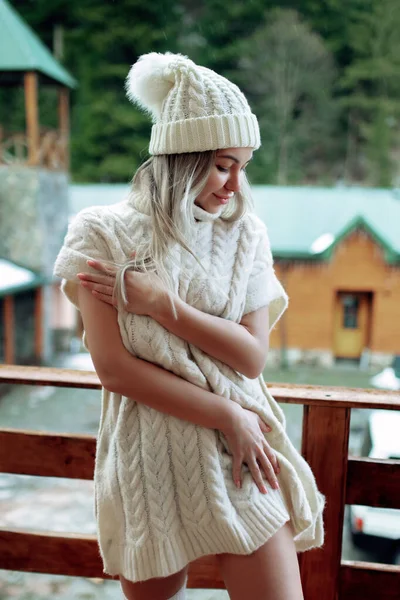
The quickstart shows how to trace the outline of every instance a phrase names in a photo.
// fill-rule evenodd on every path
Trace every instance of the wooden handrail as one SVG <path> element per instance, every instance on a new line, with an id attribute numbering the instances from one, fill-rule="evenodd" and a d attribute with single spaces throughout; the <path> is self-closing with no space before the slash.
<path id="1" fill-rule="evenodd" d="M 313 385 L 287 384 L 267 382 L 270 392 L 278 402 L 301 405 L 340 408 L 360 408 L 400 410 L 400 394 L 395 392 L 369 389 L 355 388 L 317 386 Z M 80 371 L 69 369 L 46 367 L 38 367 L 11 365 L 0 365 L 0 383 L 33 385 L 90 389 L 101 389 L 101 384 L 95 371 Z"/>
<path id="2" fill-rule="evenodd" d="M 269 384 L 269 389 L 277 401 L 304 405 L 302 451 L 316 478 L 318 486 L 327 499 L 324 517 L 326 536 L 325 547 L 299 555 L 305 599 L 310 600 L 369 600 L 378 597 L 382 600 L 391 600 L 397 597 L 400 586 L 400 568 L 395 566 L 341 561 L 342 534 L 345 504 L 362 504 L 400 509 L 400 460 L 387 461 L 348 457 L 349 424 L 351 407 L 400 410 L 400 394 L 393 392 L 297 385 Z M 93 479 L 96 440 L 95 436 L 60 433 L 43 433 L 3 428 L 0 432 L 0 463 L 2 472 L 52 477 L 61 477 L 87 479 Z M 104 577 L 95 536 L 0 530 L 0 569 L 8 569 L 90 577 Z M 91 389 L 101 389 L 96 373 L 52 368 L 0 366 L 0 383 L 38 385 Z M 196 588 L 224 588 L 214 556 L 199 559 L 190 564 L 188 586 Z"/>

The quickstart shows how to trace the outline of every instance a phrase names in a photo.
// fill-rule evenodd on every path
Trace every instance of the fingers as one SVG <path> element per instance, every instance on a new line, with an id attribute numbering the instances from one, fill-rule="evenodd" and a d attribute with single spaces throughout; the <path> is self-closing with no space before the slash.
<path id="1" fill-rule="evenodd" d="M 268 457 L 266 452 L 260 448 L 259 449 L 258 454 L 245 459 L 233 456 L 232 474 L 235 485 L 239 488 L 241 487 L 241 469 L 243 462 L 247 465 L 255 482 L 261 493 L 269 493 L 264 483 L 262 471 L 263 471 L 267 480 L 273 489 L 279 489 L 279 484 L 276 475 L 277 472 L 274 467 L 277 463 L 276 457 L 270 448 Z"/>
<path id="2" fill-rule="evenodd" d="M 102 294 L 94 290 L 92 293 L 96 298 L 106 303 L 115 307 L 117 306 L 117 302 L 116 299 L 109 295 Z"/>
<path id="3" fill-rule="evenodd" d="M 236 487 L 240 488 L 241 486 L 241 470 L 243 459 L 238 457 L 234 455 L 233 457 L 232 472 L 233 480 L 236 486 Z"/>
<path id="4" fill-rule="evenodd" d="M 87 261 L 87 263 L 91 268 L 109 275 L 115 275 L 117 269 L 111 265 L 106 264 L 101 262 L 102 261 L 94 260 L 91 259 Z"/>
<path id="5" fill-rule="evenodd" d="M 93 281 L 88 281 L 80 277 L 81 281 L 81 285 L 87 289 L 98 299 L 111 305 L 116 306 L 116 299 L 113 293 L 113 286 L 94 283 Z"/>
<path id="6" fill-rule="evenodd" d="M 272 428 L 267 424 L 258 416 L 258 420 L 260 428 L 264 433 L 267 433 L 272 431 Z"/>
<path id="7" fill-rule="evenodd" d="M 87 273 L 78 273 L 78 278 L 82 281 L 90 282 L 105 285 L 113 288 L 115 283 L 115 277 L 110 275 L 106 275 Z"/>
<path id="8" fill-rule="evenodd" d="M 280 468 L 278 460 L 276 455 L 266 440 L 264 440 L 264 452 L 270 462 L 275 473 L 277 474 L 280 472 Z"/>
<path id="9" fill-rule="evenodd" d="M 258 463 L 254 456 L 252 457 L 247 460 L 247 464 L 249 468 L 253 478 L 258 487 L 261 492 L 265 494 L 267 493 L 267 489 L 264 484 L 264 483 Z"/>
<path id="10" fill-rule="evenodd" d="M 279 485 L 271 459 L 268 455 L 268 458 L 263 450 L 258 456 L 258 461 L 264 472 L 266 477 L 270 484 L 272 488 L 277 489 L 279 488 Z"/>

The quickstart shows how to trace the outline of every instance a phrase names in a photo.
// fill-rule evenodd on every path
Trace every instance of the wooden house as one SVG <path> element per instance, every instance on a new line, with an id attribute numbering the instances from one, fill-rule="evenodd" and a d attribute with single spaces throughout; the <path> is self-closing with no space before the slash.
<path id="1" fill-rule="evenodd" d="M 362 361 L 373 366 L 387 366 L 400 351 L 400 194 L 395 190 L 356 188 L 326 188 L 253 186 L 256 211 L 268 227 L 276 271 L 290 298 L 289 309 L 272 334 L 269 361 L 285 360 L 290 363 L 301 362 L 331 364 L 340 359 Z"/>

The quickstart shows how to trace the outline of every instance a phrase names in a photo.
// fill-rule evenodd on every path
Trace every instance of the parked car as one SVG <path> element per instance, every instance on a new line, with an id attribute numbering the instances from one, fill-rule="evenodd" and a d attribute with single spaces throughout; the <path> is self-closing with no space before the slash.
<path id="1" fill-rule="evenodd" d="M 392 366 L 384 369 L 379 373 L 372 377 L 370 381 L 372 386 L 381 389 L 393 390 L 395 391 L 400 390 L 400 356 L 395 356 Z"/>
<path id="2" fill-rule="evenodd" d="M 349 506 L 351 537 L 354 545 L 375 555 L 385 562 L 400 564 L 400 510 L 380 508 L 357 505 Z M 361 454 L 376 459 L 400 459 L 400 411 L 380 410 L 372 410 L 369 416 Z"/>

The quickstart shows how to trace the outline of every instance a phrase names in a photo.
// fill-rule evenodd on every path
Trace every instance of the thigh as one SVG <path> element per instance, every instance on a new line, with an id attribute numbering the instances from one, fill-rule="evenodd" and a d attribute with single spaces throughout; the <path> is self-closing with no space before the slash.
<path id="1" fill-rule="evenodd" d="M 187 565 L 184 569 L 165 578 L 155 578 L 143 581 L 135 582 L 130 581 L 121 576 L 120 577 L 120 581 L 123 592 L 127 600 L 166 600 L 172 597 L 182 588 L 185 583 L 188 567 Z"/>
<path id="2" fill-rule="evenodd" d="M 290 523 L 286 523 L 271 539 L 253 553 L 249 555 L 222 554 L 217 556 L 223 578 L 231 600 L 303 600 L 298 560 L 293 539 L 292 529 Z"/>

